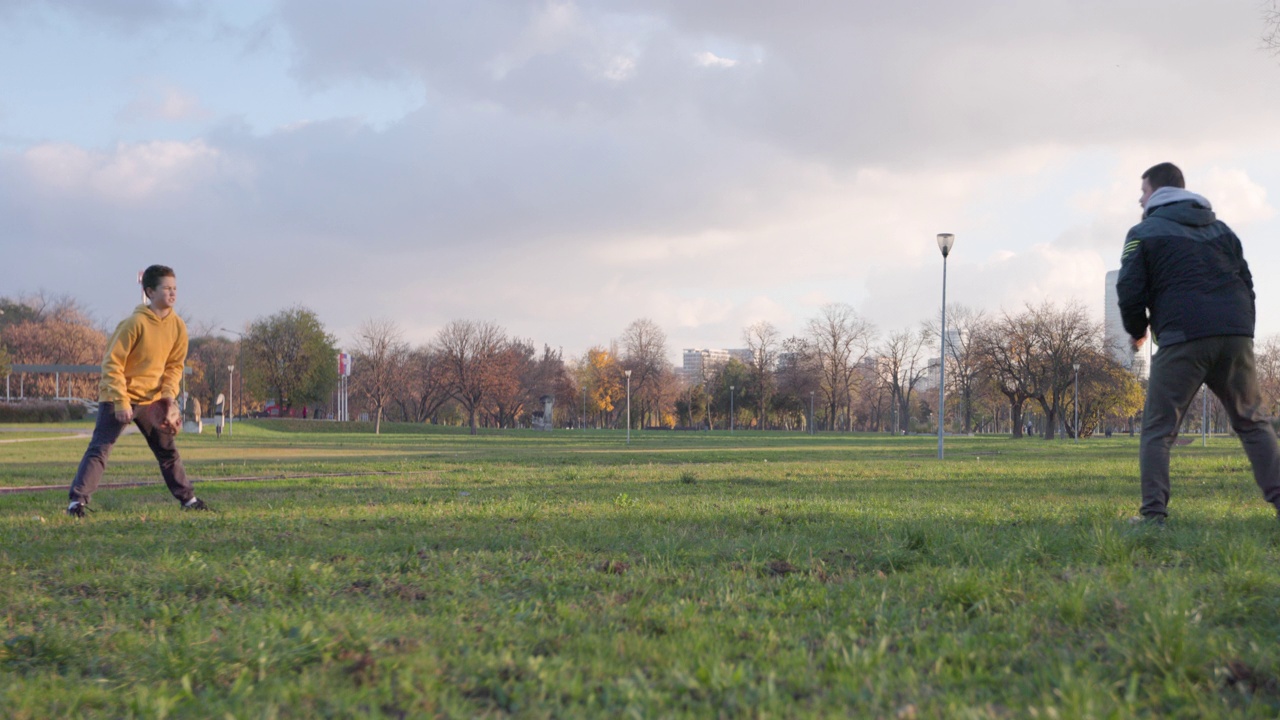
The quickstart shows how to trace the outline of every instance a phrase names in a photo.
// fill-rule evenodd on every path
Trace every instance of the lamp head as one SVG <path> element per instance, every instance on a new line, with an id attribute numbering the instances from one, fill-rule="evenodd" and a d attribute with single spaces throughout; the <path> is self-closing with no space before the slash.
<path id="1" fill-rule="evenodd" d="M 944 258 L 948 256 L 955 242 L 955 238 L 954 234 L 948 233 L 941 233 L 937 235 L 937 240 L 938 246 Z"/>

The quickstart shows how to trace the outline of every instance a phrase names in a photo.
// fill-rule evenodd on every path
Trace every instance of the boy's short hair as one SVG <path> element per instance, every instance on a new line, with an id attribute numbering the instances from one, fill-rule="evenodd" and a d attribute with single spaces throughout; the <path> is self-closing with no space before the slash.
<path id="1" fill-rule="evenodd" d="M 166 277 L 176 277 L 174 270 L 168 266 L 158 265 L 151 265 L 143 272 L 142 283 L 144 290 L 154 290 L 162 279 Z"/>
<path id="2" fill-rule="evenodd" d="M 1182 171 L 1172 163 L 1165 162 L 1156 165 L 1145 171 L 1141 177 L 1147 181 L 1153 190 L 1165 187 L 1185 188 L 1185 181 Z"/>

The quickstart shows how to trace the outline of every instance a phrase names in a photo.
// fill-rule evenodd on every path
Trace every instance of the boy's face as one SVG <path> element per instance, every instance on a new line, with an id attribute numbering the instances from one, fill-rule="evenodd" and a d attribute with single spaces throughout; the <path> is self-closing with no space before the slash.
<path id="1" fill-rule="evenodd" d="M 153 311 L 160 312 L 165 312 L 173 308 L 176 303 L 177 286 L 175 276 L 161 277 L 156 288 L 146 290 L 146 294 L 151 304 Z"/>

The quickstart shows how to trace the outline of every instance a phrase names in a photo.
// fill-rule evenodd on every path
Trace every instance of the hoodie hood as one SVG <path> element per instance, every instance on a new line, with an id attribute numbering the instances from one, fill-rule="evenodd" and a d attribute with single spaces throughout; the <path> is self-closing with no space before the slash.
<path id="1" fill-rule="evenodd" d="M 168 315 L 163 318 L 159 317 L 152 307 L 148 303 L 143 303 L 136 306 L 133 314 L 138 315 L 147 321 L 153 323 L 164 323 L 177 315 L 176 310 L 171 309 Z"/>
<path id="2" fill-rule="evenodd" d="M 1202 196 L 1181 188 L 1161 187 L 1154 191 L 1146 203 L 1144 217 L 1157 216 L 1169 219 L 1182 225 L 1199 226 L 1208 225 L 1216 221 L 1216 217 L 1208 200 Z"/>

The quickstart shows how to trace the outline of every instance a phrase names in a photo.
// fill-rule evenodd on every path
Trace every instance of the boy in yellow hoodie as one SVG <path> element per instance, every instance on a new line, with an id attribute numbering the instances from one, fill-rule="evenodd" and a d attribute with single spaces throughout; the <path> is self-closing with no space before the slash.
<path id="1" fill-rule="evenodd" d="M 195 496 L 175 444 L 176 424 L 167 411 L 177 399 L 188 348 L 186 325 L 173 309 L 176 300 L 177 286 L 174 271 L 166 266 L 152 265 L 143 272 L 143 291 L 150 303 L 138 305 L 130 317 L 119 324 L 109 342 L 102 364 L 97 421 L 91 440 L 71 486 L 67 515 L 85 517 L 91 495 L 99 484 L 112 448 L 130 422 L 137 425 L 159 463 L 162 475 L 170 491 L 180 502 L 183 509 L 208 511 L 209 507 Z"/>

